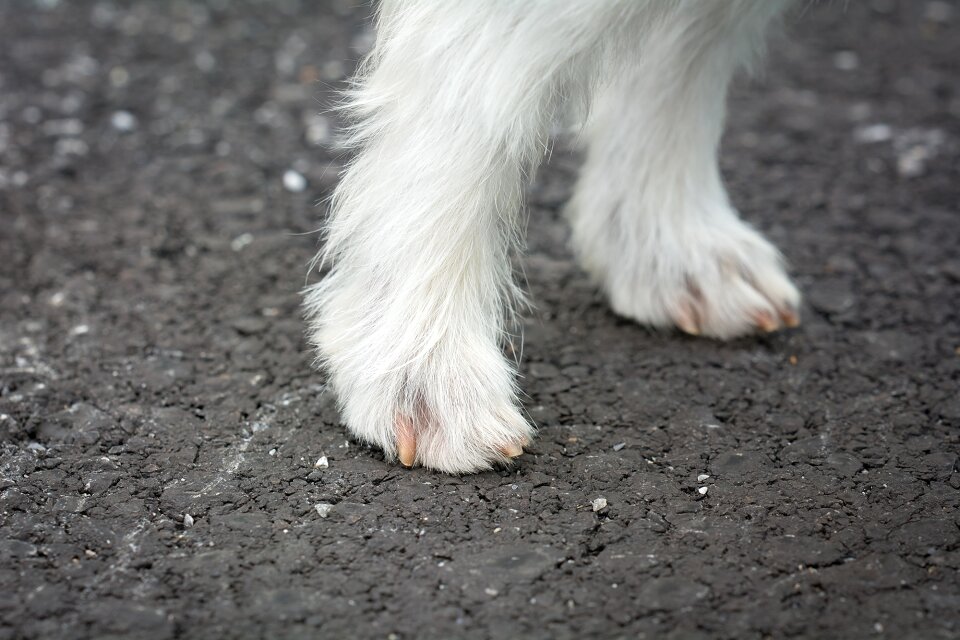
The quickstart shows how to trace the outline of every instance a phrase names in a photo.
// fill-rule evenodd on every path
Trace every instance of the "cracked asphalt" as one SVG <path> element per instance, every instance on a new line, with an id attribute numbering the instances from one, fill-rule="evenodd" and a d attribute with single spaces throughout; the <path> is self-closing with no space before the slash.
<path id="1" fill-rule="evenodd" d="M 540 437 L 514 468 L 458 478 L 388 465 L 379 453 L 350 440 L 304 338 L 299 298 L 328 196 L 345 159 L 332 144 L 336 123 L 325 109 L 370 42 L 368 6 L 349 1 L 0 0 L 0 638 L 959 638 L 960 634 L 960 120 L 960 5 L 954 2 L 877 0 L 802 4 L 790 17 L 759 78 L 735 86 L 722 162 L 733 200 L 783 250 L 806 297 L 800 329 L 726 344 L 641 328 L 612 314 L 571 257 L 559 209 L 568 197 L 578 161 L 562 142 L 530 191 L 529 254 L 521 260 L 536 307 L 525 320 L 521 387 Z"/>

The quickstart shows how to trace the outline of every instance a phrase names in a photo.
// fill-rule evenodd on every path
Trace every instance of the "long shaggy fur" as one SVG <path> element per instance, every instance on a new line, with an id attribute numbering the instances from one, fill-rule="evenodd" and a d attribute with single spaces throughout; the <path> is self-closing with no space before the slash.
<path id="1" fill-rule="evenodd" d="M 752 329 L 751 317 L 759 308 L 775 314 L 779 300 L 795 306 L 799 296 L 782 271 L 777 251 L 739 219 L 726 198 L 716 163 L 726 89 L 733 71 L 759 49 L 765 28 L 785 4 L 778 0 L 497 0 L 468 2 L 437 0 L 383 0 L 378 9 L 376 46 L 359 71 L 347 103 L 353 124 L 348 133 L 357 153 L 334 193 L 322 261 L 331 271 L 306 293 L 311 336 L 338 395 L 344 420 L 356 436 L 396 456 L 398 423 L 413 425 L 418 464 L 453 473 L 471 472 L 505 459 L 504 447 L 528 442 L 533 430 L 518 409 L 514 366 L 501 349 L 519 293 L 508 258 L 520 245 L 521 187 L 545 154 L 548 127 L 570 104 L 592 113 L 585 130 L 588 160 L 569 210 L 580 260 L 609 294 L 615 310 L 644 322 L 667 326 L 692 307 L 702 333 L 726 338 Z"/>

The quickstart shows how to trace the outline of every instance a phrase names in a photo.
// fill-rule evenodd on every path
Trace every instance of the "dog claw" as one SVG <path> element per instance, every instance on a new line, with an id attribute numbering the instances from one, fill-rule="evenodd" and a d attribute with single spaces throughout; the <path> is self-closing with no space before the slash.
<path id="1" fill-rule="evenodd" d="M 692 307 L 686 304 L 682 304 L 677 310 L 675 317 L 675 322 L 680 329 L 687 334 L 695 336 L 700 335 L 700 329 L 697 323 L 696 314 Z"/>
<path id="2" fill-rule="evenodd" d="M 780 326 L 777 320 L 773 316 L 773 315 L 766 311 L 760 311 L 755 313 L 753 317 L 756 325 L 763 331 L 768 333 L 776 331 Z"/>
<path id="3" fill-rule="evenodd" d="M 396 435 L 397 455 L 402 465 L 409 468 L 413 466 L 416 456 L 416 442 L 412 423 L 407 419 L 403 417 L 398 417 L 395 424 L 396 430 Z"/>
<path id="4" fill-rule="evenodd" d="M 796 328 L 800 323 L 799 314 L 794 310 L 788 307 L 779 311 L 780 317 L 784 325 L 789 328 Z"/>
<path id="5" fill-rule="evenodd" d="M 512 444 L 505 445 L 499 448 L 502 453 L 509 458 L 515 458 L 523 454 L 523 448 L 518 444 Z"/>

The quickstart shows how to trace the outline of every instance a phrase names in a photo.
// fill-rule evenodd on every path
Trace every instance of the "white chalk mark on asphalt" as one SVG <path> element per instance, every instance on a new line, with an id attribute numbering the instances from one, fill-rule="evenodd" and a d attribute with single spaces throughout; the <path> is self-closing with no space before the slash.
<path id="1" fill-rule="evenodd" d="M 251 434 L 241 440 L 234 450 L 233 454 L 223 457 L 226 464 L 222 473 L 216 474 L 214 478 L 195 494 L 197 498 L 210 492 L 237 472 L 245 460 L 245 454 L 255 436 L 256 430 L 252 430 Z"/>
<path id="2" fill-rule="evenodd" d="M 116 545 L 117 553 L 116 560 L 109 565 L 105 571 L 95 577 L 92 588 L 112 579 L 118 573 L 125 572 L 140 549 L 139 539 L 150 522 L 146 519 L 141 519 L 132 530 L 122 536 Z"/>

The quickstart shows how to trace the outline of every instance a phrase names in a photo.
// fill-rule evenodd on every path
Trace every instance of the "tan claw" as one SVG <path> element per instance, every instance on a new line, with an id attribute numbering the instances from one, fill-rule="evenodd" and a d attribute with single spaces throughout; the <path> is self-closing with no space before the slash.
<path id="1" fill-rule="evenodd" d="M 697 322 L 697 314 L 691 305 L 684 303 L 678 307 L 675 317 L 675 321 L 678 327 L 685 333 L 696 336 L 700 335 L 700 329 Z"/>
<path id="2" fill-rule="evenodd" d="M 753 316 L 755 324 L 764 331 L 768 333 L 775 331 L 779 328 L 779 323 L 773 316 L 773 315 L 766 311 L 757 311 Z"/>
<path id="3" fill-rule="evenodd" d="M 513 443 L 499 447 L 500 452 L 506 456 L 510 458 L 514 458 L 519 456 L 523 454 L 523 449 L 521 445 Z"/>
<path id="4" fill-rule="evenodd" d="M 800 323 L 799 314 L 791 308 L 788 307 L 779 311 L 780 317 L 786 327 L 791 328 L 796 328 Z"/>
<path id="5" fill-rule="evenodd" d="M 396 432 L 396 437 L 397 453 L 400 463 L 404 466 L 409 468 L 413 466 L 416 455 L 416 444 L 413 426 L 410 420 L 404 417 L 398 417 L 395 424 Z"/>

